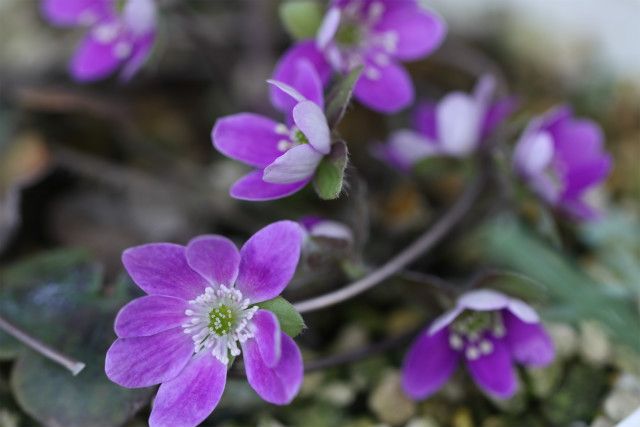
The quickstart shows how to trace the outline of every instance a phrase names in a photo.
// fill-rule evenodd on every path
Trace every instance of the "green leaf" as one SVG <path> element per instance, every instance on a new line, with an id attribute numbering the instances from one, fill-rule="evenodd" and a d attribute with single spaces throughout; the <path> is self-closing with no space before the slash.
<path id="1" fill-rule="evenodd" d="M 38 339 L 67 355 L 86 363 L 86 367 L 78 376 L 73 376 L 65 369 L 21 345 L 0 332 L 0 349 L 17 358 L 11 373 L 11 385 L 14 396 L 23 410 L 47 427 L 65 426 L 72 427 L 122 425 L 150 399 L 151 389 L 129 390 L 112 383 L 104 374 L 104 359 L 106 351 L 115 338 L 113 331 L 113 322 L 116 312 L 130 297 L 118 289 L 112 297 L 101 296 L 102 268 L 90 260 L 86 254 L 76 251 L 54 251 L 0 270 L 0 311 L 7 319 Z"/>
<path id="2" fill-rule="evenodd" d="M 342 119 L 350 102 L 354 88 L 363 70 L 363 66 L 359 66 L 335 83 L 328 95 L 327 100 L 326 114 L 329 124 L 333 130 Z"/>
<path id="3" fill-rule="evenodd" d="M 575 317 L 570 320 L 595 319 L 607 328 L 614 338 L 640 352 L 640 336 L 635 328 L 629 326 L 640 324 L 640 316 L 631 299 L 625 294 L 611 292 L 611 287 L 596 282 L 560 253 L 529 233 L 524 227 L 512 219 L 496 221 L 485 228 L 481 242 L 484 254 L 494 263 L 498 263 L 532 278 L 541 285 L 554 304 L 549 313 L 562 312 L 565 318 L 569 313 Z"/>
<path id="4" fill-rule="evenodd" d="M 261 308 L 273 312 L 278 319 L 282 331 L 292 337 L 298 336 L 306 326 L 302 317 L 295 309 L 292 304 L 282 297 L 276 297 L 276 298 L 256 304 Z"/>
<path id="5" fill-rule="evenodd" d="M 323 20 L 323 6 L 314 0 L 291 0 L 281 3 L 279 11 L 280 18 L 288 33 L 296 40 L 314 38 Z"/>
<path id="6" fill-rule="evenodd" d="M 343 141 L 339 141 L 332 145 L 332 152 L 322 160 L 317 169 L 314 177 L 313 184 L 315 191 L 321 199 L 328 200 L 336 199 L 342 191 L 344 183 L 344 175 L 348 160 L 348 153 L 346 145 Z"/>

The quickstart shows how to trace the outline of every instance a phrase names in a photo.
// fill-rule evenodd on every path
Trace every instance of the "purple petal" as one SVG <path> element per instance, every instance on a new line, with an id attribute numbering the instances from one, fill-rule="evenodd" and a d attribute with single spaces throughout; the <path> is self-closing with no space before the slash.
<path id="1" fill-rule="evenodd" d="M 459 304 L 457 306 L 441 315 L 433 321 L 428 330 L 428 335 L 433 335 L 440 331 L 449 325 L 463 312 L 465 308 Z"/>
<path id="2" fill-rule="evenodd" d="M 150 295 L 158 295 L 171 296 L 187 300 L 191 300 L 202 294 L 208 285 L 205 279 L 188 266 L 186 255 L 186 247 L 169 243 L 154 243 L 131 248 L 123 252 L 122 259 L 123 264 L 135 283 L 143 290 Z"/>
<path id="3" fill-rule="evenodd" d="M 518 143 L 515 149 L 514 156 L 514 161 L 516 169 L 522 176 L 529 177 L 539 175 L 545 172 L 551 163 L 554 155 L 553 141 L 549 133 L 543 131 L 524 136 Z"/>
<path id="4" fill-rule="evenodd" d="M 429 102 L 422 102 L 417 108 L 413 118 L 413 124 L 416 130 L 431 140 L 437 141 L 438 137 L 436 119 L 436 104 Z"/>
<path id="5" fill-rule="evenodd" d="M 482 138 L 485 138 L 492 134 L 496 128 L 500 125 L 510 116 L 516 111 L 519 105 L 518 99 L 515 97 L 509 97 L 500 100 L 489 107 L 485 115 L 483 124 L 482 125 Z"/>
<path id="6" fill-rule="evenodd" d="M 583 201 L 578 199 L 573 199 L 569 200 L 562 200 L 559 206 L 562 211 L 580 221 L 591 221 L 595 220 L 600 219 L 602 215 L 600 212 Z"/>
<path id="7" fill-rule="evenodd" d="M 600 127 L 594 122 L 587 120 L 568 120 L 557 126 L 552 134 L 556 145 L 558 159 L 565 168 L 570 169 L 577 166 L 590 163 L 602 156 L 604 136 Z"/>
<path id="8" fill-rule="evenodd" d="M 359 79 L 355 87 L 354 93 L 356 98 L 363 104 L 372 109 L 382 113 L 395 113 L 411 104 L 414 98 L 414 90 L 411 78 L 405 69 L 400 65 L 393 63 L 383 67 L 375 65 L 368 65 L 365 71 Z"/>
<path id="9" fill-rule="evenodd" d="M 121 309 L 116 317 L 114 329 L 119 338 L 124 338 L 154 335 L 160 332 L 181 326 L 185 321 L 187 317 L 185 313 L 189 305 L 185 300 L 172 297 L 152 295 L 139 298 L 130 302 Z"/>
<path id="10" fill-rule="evenodd" d="M 477 385 L 489 394 L 501 399 L 507 399 L 513 396 L 517 389 L 517 385 L 516 374 L 507 348 L 504 342 L 500 340 L 491 340 L 493 349 L 491 353 L 481 355 L 478 359 L 466 361 L 469 372 Z"/>
<path id="11" fill-rule="evenodd" d="M 212 138 L 215 148 L 226 156 L 256 167 L 264 168 L 284 153 L 278 148 L 278 143 L 283 139 L 288 141 L 288 134 L 277 133 L 277 129 L 284 126 L 266 117 L 250 113 L 241 113 L 217 119 L 212 132 Z"/>
<path id="12" fill-rule="evenodd" d="M 330 132 L 327 120 L 321 108 L 315 103 L 311 101 L 304 101 L 297 104 L 293 110 L 293 115 L 294 121 L 297 126 L 307 138 L 311 146 L 319 152 L 326 155 L 331 151 L 330 142 Z"/>
<path id="13" fill-rule="evenodd" d="M 456 369 L 459 359 L 459 353 L 451 348 L 449 344 L 449 330 L 442 330 L 434 335 L 423 331 L 411 347 L 404 360 L 402 371 L 402 386 L 407 395 L 414 399 L 423 399 L 429 397 L 443 386 Z"/>
<path id="14" fill-rule="evenodd" d="M 266 401 L 278 405 L 284 405 L 290 403 L 297 394 L 303 379 L 303 365 L 302 358 L 299 348 L 291 338 L 285 334 L 281 332 L 281 356 L 278 364 L 271 368 L 265 364 L 255 339 L 250 339 L 242 344 L 243 356 L 248 381 L 252 388 Z"/>
<path id="15" fill-rule="evenodd" d="M 237 199 L 252 201 L 264 201 L 278 199 L 292 195 L 307 185 L 310 179 L 307 179 L 299 182 L 288 184 L 274 184 L 263 181 L 263 170 L 258 170 L 248 174 L 237 181 L 230 190 L 230 195 Z"/>
<path id="16" fill-rule="evenodd" d="M 324 156 L 317 151 L 309 144 L 302 144 L 289 149 L 286 153 L 279 157 L 270 165 L 264 169 L 263 180 L 268 183 L 281 184 L 291 184 L 296 183 L 310 179 L 313 175 L 318 165 Z"/>
<path id="17" fill-rule="evenodd" d="M 604 155 L 588 164 L 583 164 L 570 170 L 565 177 L 566 186 L 562 195 L 563 198 L 570 199 L 577 197 L 587 189 L 602 182 L 608 175 L 612 168 L 612 159 L 609 155 Z"/>
<path id="18" fill-rule="evenodd" d="M 326 14 L 317 33 L 316 40 L 316 44 L 319 49 L 324 49 L 333 38 L 337 31 L 340 23 L 341 17 L 341 9 L 337 7 L 331 7 Z"/>
<path id="19" fill-rule="evenodd" d="M 161 385 L 154 401 L 149 421 L 150 427 L 192 427 L 198 425 L 211 414 L 217 405 L 225 388 L 227 371 L 227 366 L 208 353 L 204 352 L 192 359 L 177 377 Z"/>
<path id="20" fill-rule="evenodd" d="M 500 310 L 507 307 L 510 302 L 510 298 L 503 294 L 494 290 L 486 289 L 481 289 L 468 292 L 462 295 L 458 300 L 457 305 L 460 307 L 472 310 L 481 311 L 489 311 Z"/>
<path id="21" fill-rule="evenodd" d="M 300 225 L 291 221 L 280 221 L 269 225 L 260 230 L 249 239 L 241 249 L 241 256 L 240 271 L 236 285 L 245 297 L 249 298 L 252 303 L 256 303 L 274 298 L 280 294 L 292 278 L 298 264 L 303 238 L 303 231 Z"/>
<path id="22" fill-rule="evenodd" d="M 156 24 L 156 5 L 154 0 L 128 0 L 122 12 L 122 17 L 128 29 L 136 36 L 140 36 L 154 31 Z"/>
<path id="23" fill-rule="evenodd" d="M 416 5 L 407 4 L 407 6 L 394 8 L 383 15 L 373 30 L 377 33 L 388 32 L 395 34 L 397 38 L 396 50 L 391 53 L 395 57 L 404 60 L 412 60 L 421 58 L 429 54 L 439 47 L 444 39 L 447 30 L 445 22 L 433 12 L 425 10 Z"/>
<path id="24" fill-rule="evenodd" d="M 507 334 L 505 337 L 505 341 L 514 359 L 518 362 L 527 365 L 537 367 L 545 366 L 552 362 L 555 356 L 555 351 L 553 342 L 540 323 L 525 323 L 516 316 L 508 312 L 504 312 L 503 317 Z"/>
<path id="25" fill-rule="evenodd" d="M 258 310 L 253 317 L 252 321 L 256 329 L 254 338 L 260 353 L 262 360 L 267 367 L 272 368 L 276 366 L 280 359 L 281 355 L 281 333 L 279 323 L 277 317 L 271 312 L 267 310 Z"/>
<path id="26" fill-rule="evenodd" d="M 537 323 L 541 321 L 536 311 L 530 306 L 524 302 L 518 299 L 510 298 L 509 302 L 506 308 L 509 312 L 517 317 L 522 321 L 526 323 Z"/>
<path id="27" fill-rule="evenodd" d="M 113 73 L 121 64 L 123 59 L 116 54 L 118 43 L 130 43 L 118 35 L 112 42 L 105 43 L 98 40 L 92 31 L 86 36 L 77 49 L 70 65 L 70 70 L 73 76 L 77 81 L 84 82 L 92 81 L 104 78 Z"/>
<path id="28" fill-rule="evenodd" d="M 153 32 L 136 39 L 131 56 L 126 62 L 120 74 L 120 79 L 124 82 L 128 82 L 139 70 L 146 62 L 149 57 L 155 42 L 155 32 Z"/>
<path id="29" fill-rule="evenodd" d="M 207 236 L 200 236 L 190 241 L 186 249 L 186 255 L 189 266 L 213 284 L 231 287 L 235 282 L 238 272 L 240 261 L 240 254 L 235 244 L 223 236 L 211 235 Z"/>
<path id="30" fill-rule="evenodd" d="M 438 147 L 432 142 L 419 133 L 409 130 L 398 130 L 391 135 L 389 141 L 384 148 L 382 152 L 378 151 L 382 158 L 393 166 L 400 168 L 401 170 L 408 171 L 418 162 L 428 157 L 430 157 L 438 153 Z"/>
<path id="31" fill-rule="evenodd" d="M 194 350 L 194 345 L 190 336 L 184 333 L 183 328 L 179 327 L 149 336 L 117 339 L 108 350 L 105 363 L 105 372 L 112 381 L 124 387 L 131 388 L 146 387 L 168 381 L 174 378 L 180 373 L 191 358 Z"/>
<path id="32" fill-rule="evenodd" d="M 92 25 L 100 21 L 114 17 L 113 2 L 108 0 L 43 0 L 41 4 L 41 9 L 44 16 L 49 22 L 55 25 L 65 26 L 84 25 Z"/>
<path id="33" fill-rule="evenodd" d="M 267 80 L 267 84 L 268 83 L 290 97 L 290 102 L 294 105 L 299 102 L 305 101 L 306 99 L 304 95 L 295 87 L 283 82 L 271 79 Z M 310 63 L 305 60 L 301 60 L 295 65 L 297 66 L 302 63 Z"/>
<path id="34" fill-rule="evenodd" d="M 296 44 L 285 53 L 280 59 L 275 68 L 273 76 L 273 80 L 280 81 L 288 84 L 294 86 L 298 78 L 299 69 L 297 64 L 301 59 L 309 61 L 315 69 L 323 85 L 327 83 L 331 75 L 332 70 L 325 58 L 323 53 L 316 47 L 314 40 L 308 40 Z M 281 111 L 286 111 L 290 103 L 289 96 L 276 89 L 271 89 L 271 102 Z"/>
<path id="35" fill-rule="evenodd" d="M 459 92 L 455 92 L 446 96 L 437 106 L 436 115 L 439 142 L 444 152 L 453 155 L 464 155 L 469 153 L 475 149 L 479 143 L 480 131 L 480 126 L 483 112 L 474 98 L 466 94 Z"/>
<path id="36" fill-rule="evenodd" d="M 352 242 L 354 239 L 353 234 L 350 228 L 340 222 L 328 220 L 323 220 L 309 228 L 310 235 L 314 237 L 342 240 Z"/>

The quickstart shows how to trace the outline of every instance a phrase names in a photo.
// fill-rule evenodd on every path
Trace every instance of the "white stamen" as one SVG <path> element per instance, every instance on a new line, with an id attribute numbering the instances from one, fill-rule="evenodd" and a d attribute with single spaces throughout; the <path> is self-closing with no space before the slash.
<path id="1" fill-rule="evenodd" d="M 378 69 L 371 67 L 367 67 L 364 72 L 365 76 L 371 80 L 377 80 L 381 78 L 381 73 Z"/>
<path id="2" fill-rule="evenodd" d="M 482 354 L 487 355 L 493 352 L 493 347 L 494 349 L 492 342 L 488 340 L 482 340 L 479 345 L 479 349 Z"/>
<path id="3" fill-rule="evenodd" d="M 294 144 L 290 141 L 286 140 L 280 140 L 277 144 L 277 149 L 282 152 L 285 152 L 289 150 L 293 145 Z"/>
<path id="4" fill-rule="evenodd" d="M 281 123 L 279 124 L 277 124 L 275 128 L 275 132 L 280 135 L 289 135 L 289 128 L 285 125 Z"/>
<path id="5" fill-rule="evenodd" d="M 383 14 L 385 9 L 385 7 L 383 3 L 378 1 L 371 4 L 368 13 L 368 20 L 369 24 L 372 24 L 377 22 Z"/>
<path id="6" fill-rule="evenodd" d="M 222 285 L 216 289 L 207 286 L 204 293 L 193 300 L 189 301 L 190 308 L 184 311 L 189 318 L 182 326 L 185 333 L 191 335 L 194 343 L 194 352 L 210 351 L 212 355 L 225 364 L 229 362 L 229 354 L 236 356 L 240 354 L 238 342 L 242 343 L 254 336 L 254 327 L 250 321 L 258 309 L 257 305 L 249 308 L 250 301 L 242 296 L 240 291 Z M 228 329 L 222 336 L 218 333 L 221 328 L 225 329 L 228 325 Z"/>
<path id="7" fill-rule="evenodd" d="M 374 58 L 375 63 L 380 66 L 382 67 L 386 66 L 390 64 L 390 61 L 389 56 L 383 53 L 377 53 Z"/>
<path id="8" fill-rule="evenodd" d="M 449 343 L 452 349 L 457 350 L 461 350 L 464 346 L 464 342 L 460 335 L 453 333 L 451 333 L 449 337 Z"/>
<path id="9" fill-rule="evenodd" d="M 467 359 L 471 360 L 475 360 L 479 358 L 480 356 L 480 352 L 477 347 L 472 346 L 468 346 L 465 353 Z"/>
<path id="10" fill-rule="evenodd" d="M 103 24 L 98 26 L 94 29 L 93 34 L 96 40 L 100 43 L 105 44 L 109 43 L 113 41 L 117 38 L 119 31 L 119 25 L 116 23 L 111 23 L 107 24 Z"/>
<path id="11" fill-rule="evenodd" d="M 131 54 L 132 50 L 132 46 L 129 42 L 121 41 L 114 46 L 114 54 L 117 58 L 121 59 L 125 59 L 126 58 Z"/>

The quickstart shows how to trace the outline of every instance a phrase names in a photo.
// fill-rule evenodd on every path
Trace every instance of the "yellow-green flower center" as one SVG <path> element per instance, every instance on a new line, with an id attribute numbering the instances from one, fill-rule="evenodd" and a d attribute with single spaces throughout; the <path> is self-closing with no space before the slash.
<path id="1" fill-rule="evenodd" d="M 355 46 L 359 44 L 362 38 L 362 32 L 361 27 L 358 23 L 354 22 L 347 22 L 342 24 L 335 35 L 335 39 L 338 44 L 345 46 Z"/>
<path id="2" fill-rule="evenodd" d="M 298 129 L 296 129 L 294 134 L 294 138 L 297 143 L 300 144 L 306 144 L 310 142 L 308 140 L 304 133 Z"/>
<path id="3" fill-rule="evenodd" d="M 223 336 L 229 333 L 234 325 L 235 321 L 236 321 L 233 310 L 229 306 L 225 305 L 222 305 L 218 307 L 211 310 L 209 314 L 209 327 L 215 334 L 219 336 Z"/>

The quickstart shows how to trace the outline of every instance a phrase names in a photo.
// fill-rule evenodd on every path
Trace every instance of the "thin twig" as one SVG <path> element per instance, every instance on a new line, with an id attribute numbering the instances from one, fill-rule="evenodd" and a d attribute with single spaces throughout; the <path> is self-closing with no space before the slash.
<path id="1" fill-rule="evenodd" d="M 69 370 L 74 376 L 78 374 L 84 369 L 86 365 L 59 352 L 26 333 L 0 316 L 0 329 L 7 333 L 25 345 L 49 359 Z"/>
<path id="2" fill-rule="evenodd" d="M 297 311 L 301 313 L 314 311 L 340 303 L 374 287 L 404 268 L 434 246 L 447 235 L 450 231 L 463 217 L 470 208 L 480 192 L 481 183 L 484 179 L 484 174 L 481 177 L 472 181 L 453 206 L 430 228 L 413 243 L 378 269 L 374 270 L 366 276 L 338 290 L 293 304 Z"/>

